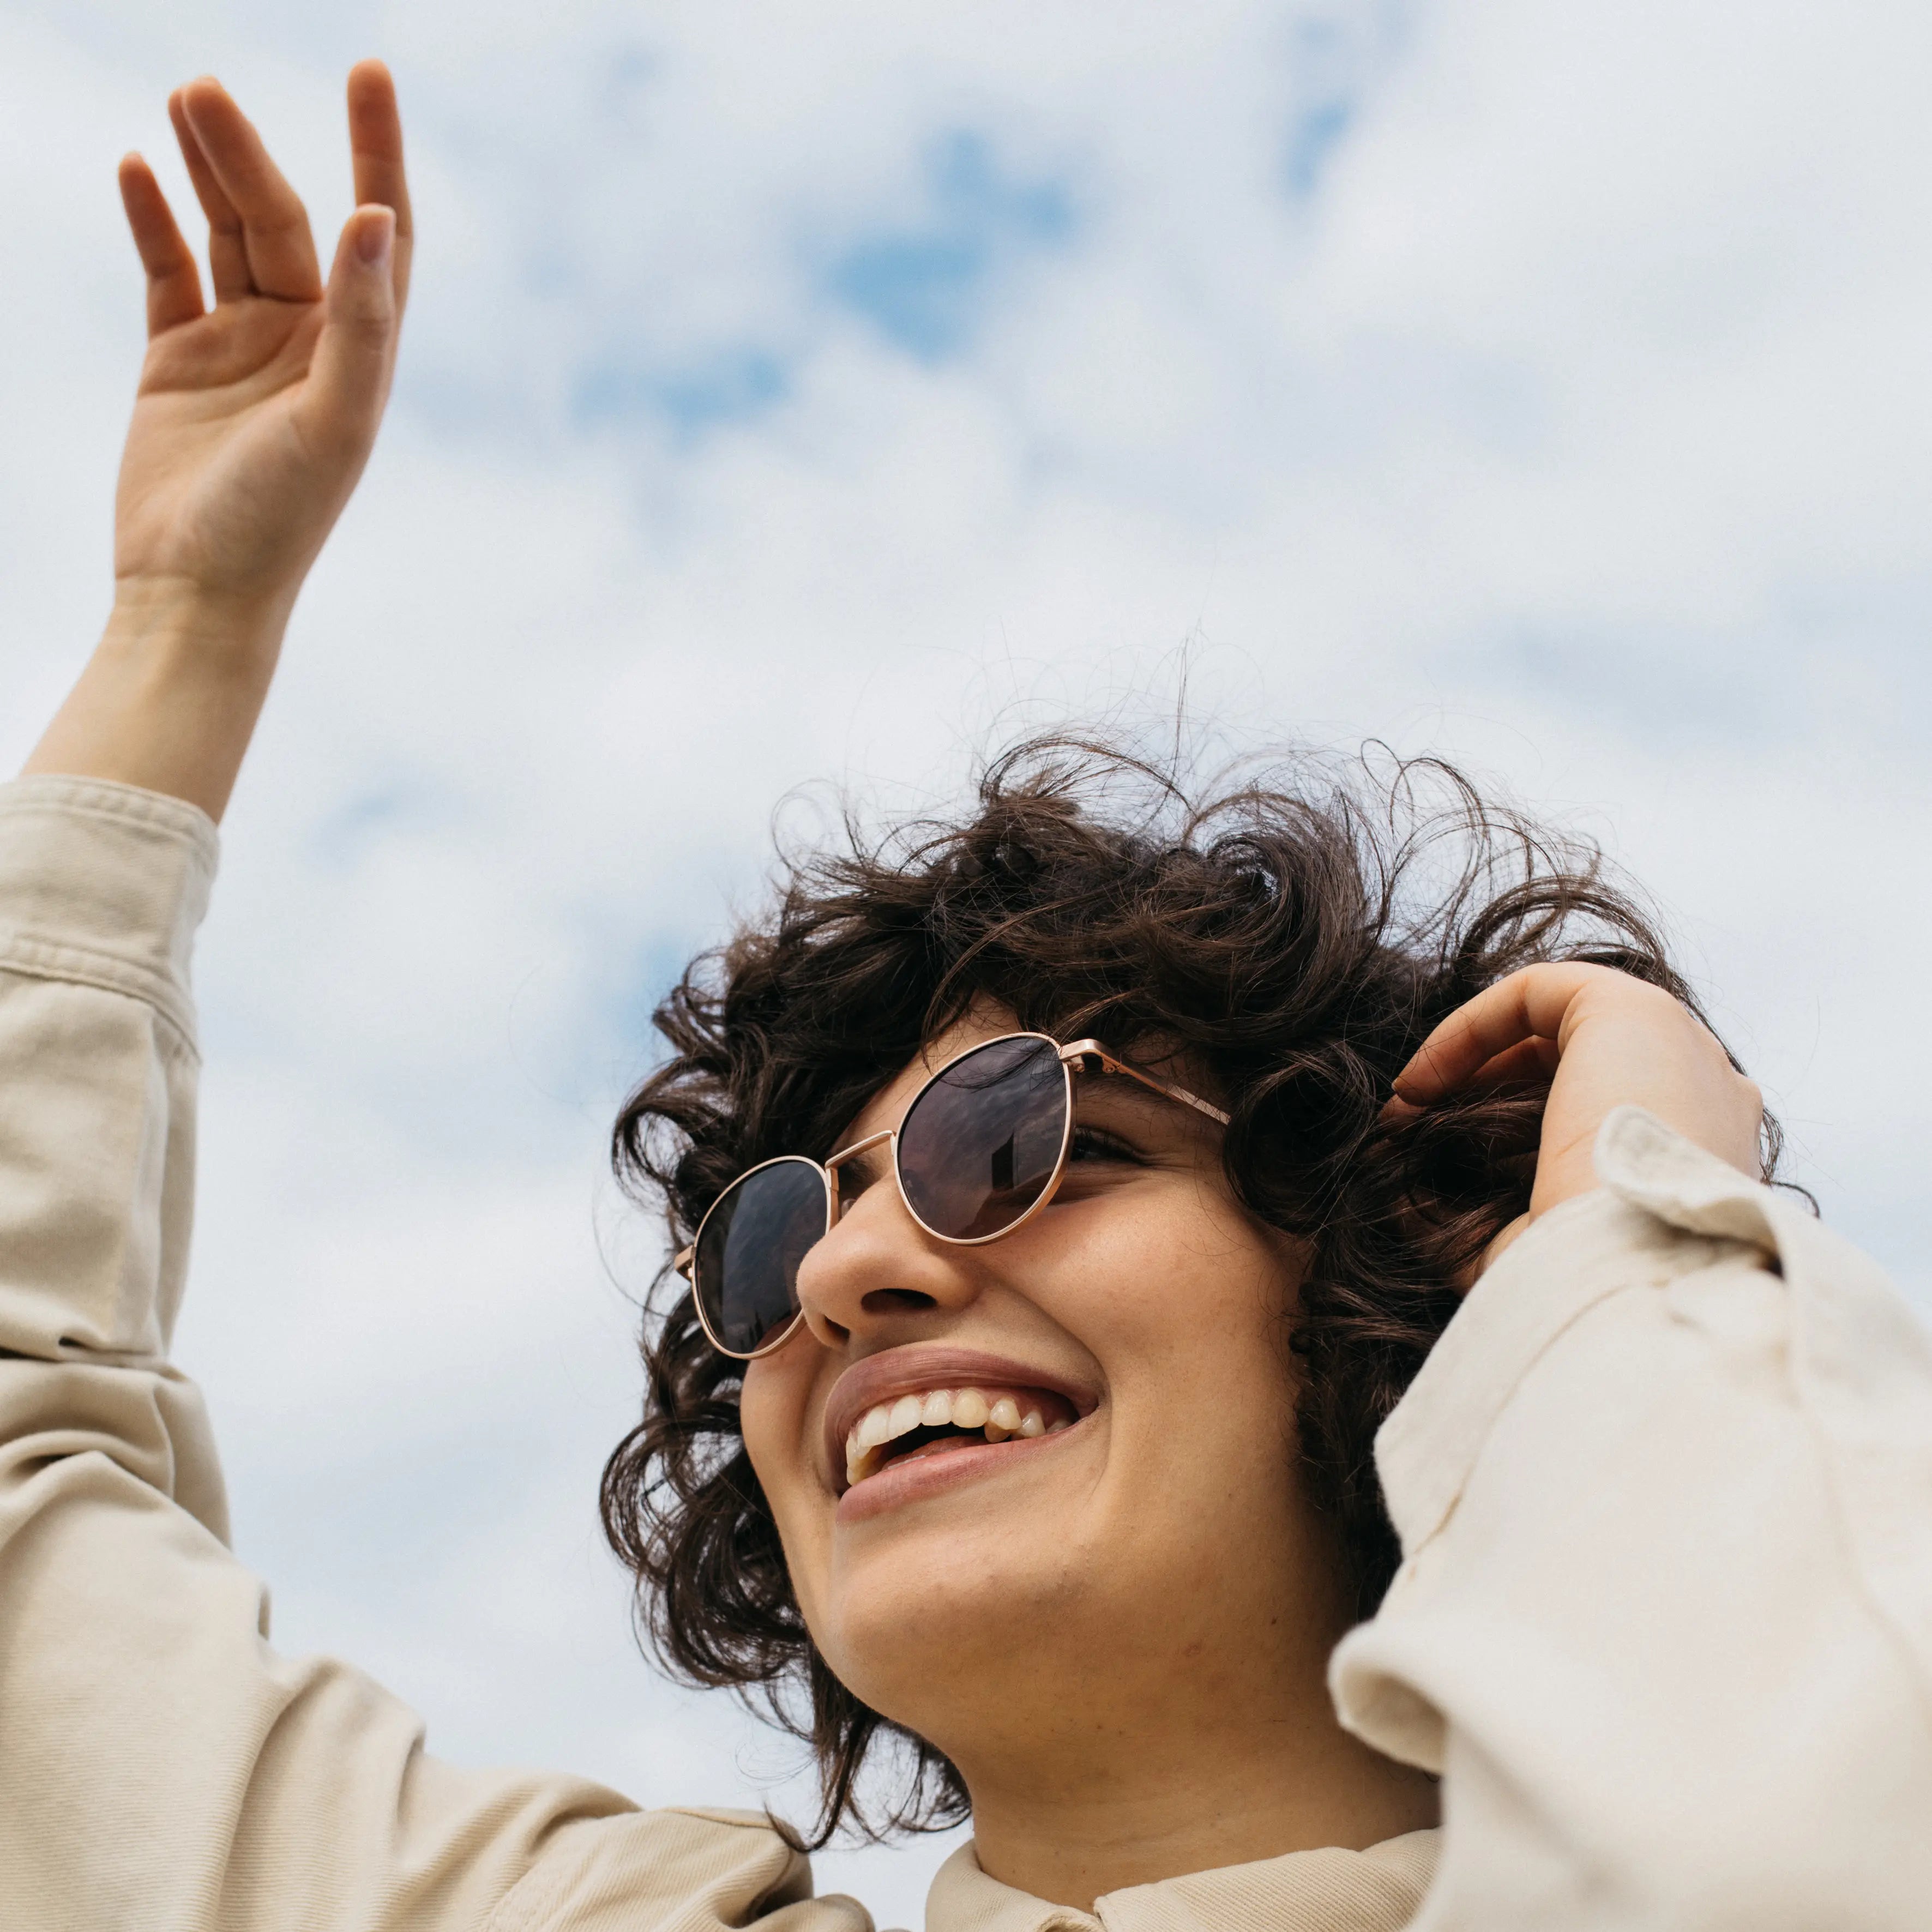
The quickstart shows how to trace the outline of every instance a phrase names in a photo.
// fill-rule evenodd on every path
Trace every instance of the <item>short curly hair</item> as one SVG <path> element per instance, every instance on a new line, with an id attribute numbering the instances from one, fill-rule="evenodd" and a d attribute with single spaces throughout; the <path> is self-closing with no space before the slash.
<path id="1" fill-rule="evenodd" d="M 1542 1096 L 1523 1088 L 1461 1097 L 1398 1125 L 1382 1118 L 1393 1078 L 1437 1022 L 1482 988 L 1524 964 L 1557 958 L 1596 961 L 1664 988 L 1697 1010 L 1650 914 L 1591 841 L 1543 827 L 1438 761 L 1289 753 L 1190 789 L 1171 765 L 1095 741 L 1058 736 L 1022 743 L 986 769 L 968 812 L 868 831 L 849 813 L 839 840 L 784 856 L 770 909 L 692 964 L 654 1016 L 670 1052 L 625 1103 L 612 1135 L 620 1181 L 666 1212 L 675 1249 L 737 1173 L 777 1154 L 827 1154 L 872 1095 L 977 1000 L 995 1001 L 1027 1029 L 1176 1053 L 1231 1112 L 1222 1157 L 1235 1196 L 1257 1220 L 1300 1239 L 1310 1256 L 1287 1342 L 1301 1366 L 1296 1418 L 1301 1480 L 1331 1522 L 1360 1616 L 1373 1612 L 1400 1559 L 1372 1465 L 1372 1439 L 1459 1305 L 1458 1290 L 1490 1239 L 1528 1204 Z M 662 1664 L 684 1682 L 734 1687 L 814 1749 L 823 1784 L 817 1844 L 844 1822 L 864 1833 L 941 1827 L 966 1814 L 964 1786 L 941 1752 L 861 1702 L 830 1672 L 802 1620 L 773 1518 L 740 1434 L 740 1366 L 709 1346 L 681 1280 L 664 1274 L 646 1307 L 643 1418 L 610 1457 L 601 1486 L 606 1534 L 635 1579 L 640 1630 Z M 904 1789 L 877 1808 L 860 1803 L 860 1768 L 882 1742 L 903 1754 Z"/>

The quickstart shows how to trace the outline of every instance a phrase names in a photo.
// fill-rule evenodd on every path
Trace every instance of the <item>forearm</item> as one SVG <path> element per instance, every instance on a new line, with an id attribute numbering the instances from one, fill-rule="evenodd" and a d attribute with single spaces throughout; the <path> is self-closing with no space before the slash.
<path id="1" fill-rule="evenodd" d="M 123 586 L 98 646 L 22 769 L 25 774 L 58 774 L 118 782 L 187 801 L 218 820 L 226 808 L 274 674 L 287 616 L 286 602 L 217 597 L 183 584 Z"/>

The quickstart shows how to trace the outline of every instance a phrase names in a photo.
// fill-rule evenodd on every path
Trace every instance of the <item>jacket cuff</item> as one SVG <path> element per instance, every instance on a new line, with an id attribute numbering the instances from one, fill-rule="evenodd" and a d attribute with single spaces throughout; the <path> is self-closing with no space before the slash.
<path id="1" fill-rule="evenodd" d="M 206 912 L 218 857 L 218 834 L 206 814 L 185 801 L 110 781 L 36 774 L 0 785 L 0 969 L 39 978 L 92 985 L 143 1000 L 160 1012 L 191 1045 L 194 1036 L 189 963 L 194 934 Z"/>

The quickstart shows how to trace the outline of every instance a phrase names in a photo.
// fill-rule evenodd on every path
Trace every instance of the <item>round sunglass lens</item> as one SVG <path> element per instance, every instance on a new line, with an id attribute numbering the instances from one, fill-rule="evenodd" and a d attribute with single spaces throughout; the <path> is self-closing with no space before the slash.
<path id="1" fill-rule="evenodd" d="M 703 1225 L 693 1262 L 694 1290 L 714 1340 L 733 1354 L 749 1355 L 792 1318 L 800 1308 L 795 1283 L 805 1254 L 827 1231 L 827 1192 L 822 1171 L 810 1160 L 788 1157 L 757 1168 L 734 1184 L 718 1200 Z"/>
<path id="2" fill-rule="evenodd" d="M 1010 1228 L 1039 1201 L 1059 1163 L 1066 1128 L 1067 1078 L 1054 1042 L 1041 1036 L 1026 1035 L 996 1041 L 961 1057 L 928 1085 L 902 1121 L 897 1156 L 907 1198 L 920 1219 L 934 1232 L 955 1240 L 983 1238 Z"/>

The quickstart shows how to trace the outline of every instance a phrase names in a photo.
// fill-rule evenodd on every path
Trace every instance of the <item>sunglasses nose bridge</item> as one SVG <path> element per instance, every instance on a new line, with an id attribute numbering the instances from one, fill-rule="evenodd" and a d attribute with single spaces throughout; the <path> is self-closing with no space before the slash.
<path id="1" fill-rule="evenodd" d="M 836 1226 L 843 1214 L 845 1205 L 841 1185 L 841 1170 L 847 1163 L 884 1144 L 887 1149 L 886 1163 L 896 1174 L 897 1130 L 887 1130 L 878 1132 L 833 1153 L 822 1164 L 830 1180 L 831 1195 L 830 1224 Z"/>
<path id="2" fill-rule="evenodd" d="M 937 1239 L 909 1206 L 895 1172 L 868 1168 L 862 1187 L 855 1178 L 849 1198 L 842 1199 L 838 1184 L 840 1169 L 863 1154 L 889 1164 L 897 1151 L 896 1131 L 872 1135 L 821 1162 L 831 1184 L 830 1214 L 826 1235 L 802 1256 L 795 1281 L 799 1324 L 819 1346 L 836 1351 L 848 1347 L 853 1337 L 897 1333 L 907 1318 L 966 1306 L 978 1295 L 981 1285 L 972 1270 L 962 1267 L 953 1244 Z M 856 1214 L 862 1192 L 868 1204 Z"/>

